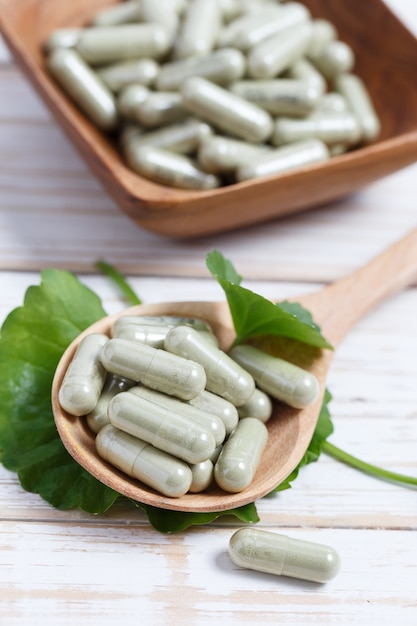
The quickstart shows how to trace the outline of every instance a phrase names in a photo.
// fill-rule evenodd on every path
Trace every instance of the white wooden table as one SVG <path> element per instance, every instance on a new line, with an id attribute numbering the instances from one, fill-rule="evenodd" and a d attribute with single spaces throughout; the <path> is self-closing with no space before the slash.
<path id="1" fill-rule="evenodd" d="M 77 511 L 57 512 L 37 496 L 23 491 L 15 475 L 0 467 L 0 626 L 86 624 L 112 626 L 116 623 L 149 625 L 280 624 L 303 626 L 307 624 L 417 626 L 417 490 L 380 482 L 322 455 L 320 461 L 305 468 L 291 490 L 258 502 L 259 527 L 333 545 L 341 555 L 342 567 L 338 576 L 324 586 L 247 571 L 234 567 L 227 554 L 228 539 L 239 526 L 232 518 L 177 534 L 163 535 L 152 529 L 142 513 L 118 507 L 106 514 L 95 518 Z M 359 266 L 417 224 L 417 164 L 385 179 L 354 196 L 310 212 L 238 232 L 186 242 L 168 241 L 134 227 L 106 196 L 28 84 L 3 45 L 0 56 L 0 319 L 21 303 L 27 286 L 39 283 L 39 269 L 58 266 L 75 272 L 102 297 L 105 308 L 111 313 L 125 306 L 109 282 L 94 272 L 93 263 L 102 257 L 126 273 L 145 302 L 186 299 L 219 299 L 223 294 L 205 270 L 205 254 L 214 247 L 224 253 L 247 279 L 245 285 L 267 296 L 282 298 L 311 291 Z M 328 380 L 334 399 L 330 406 L 336 428 L 330 441 L 365 460 L 405 474 L 417 475 L 417 288 L 411 288 L 380 307 L 355 327 L 337 353 Z M 390 0 L 390 4 L 417 35 L 417 6 L 414 0 Z"/>

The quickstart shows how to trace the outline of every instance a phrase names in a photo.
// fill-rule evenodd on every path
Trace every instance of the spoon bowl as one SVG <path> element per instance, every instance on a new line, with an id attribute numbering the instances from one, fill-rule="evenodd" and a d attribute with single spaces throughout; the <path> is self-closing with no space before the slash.
<path id="1" fill-rule="evenodd" d="M 333 351 L 315 349 L 289 341 L 267 337 L 259 340 L 258 345 L 274 352 L 290 353 L 293 360 L 313 373 L 320 383 L 321 395 L 314 404 L 304 409 L 293 409 L 281 403 L 275 403 L 273 415 L 266 424 L 269 432 L 268 442 L 254 480 L 246 490 L 235 494 L 227 493 L 215 486 L 202 493 L 185 495 L 178 498 L 166 497 L 122 473 L 101 459 L 95 450 L 94 435 L 89 429 L 85 419 L 69 415 L 59 405 L 58 392 L 67 368 L 81 339 L 90 332 L 110 334 L 111 325 L 118 316 L 128 314 L 189 316 L 203 319 L 209 323 L 218 339 L 221 348 L 227 350 L 233 341 L 234 331 L 229 309 L 225 302 L 179 302 L 142 305 L 130 308 L 116 315 L 106 317 L 92 325 L 73 341 L 62 356 L 56 371 L 52 388 L 52 407 L 59 434 L 66 448 L 78 463 L 102 482 L 122 494 L 142 503 L 165 509 L 200 512 L 228 510 L 245 505 L 269 493 L 286 478 L 297 465 L 305 453 L 315 429 L 325 389 L 326 376 L 333 356 Z M 318 292 L 295 299 L 311 312 L 326 338 L 336 347 L 354 323 L 387 296 L 411 283 L 417 276 L 417 229 L 361 269 Z"/>
<path id="2" fill-rule="evenodd" d="M 351 0 L 347 2 L 332 0 L 303 0 L 313 17 L 328 19 L 335 25 L 340 39 L 351 46 L 357 59 L 355 72 L 364 80 L 381 121 L 382 133 L 372 144 L 363 146 L 325 162 L 280 175 L 233 184 L 210 191 L 190 191 L 163 187 L 130 171 L 121 158 L 114 137 L 104 135 L 79 111 L 61 90 L 46 70 L 43 44 L 52 31 L 60 27 L 74 27 L 88 24 L 96 12 L 118 0 L 74 0 L 67 2 L 52 0 L 0 0 L 0 29 L 16 60 L 107 192 L 130 218 L 141 227 L 165 236 L 188 238 L 245 227 L 324 204 L 349 194 L 382 177 L 415 162 L 417 158 L 417 40 L 381 0 Z"/>

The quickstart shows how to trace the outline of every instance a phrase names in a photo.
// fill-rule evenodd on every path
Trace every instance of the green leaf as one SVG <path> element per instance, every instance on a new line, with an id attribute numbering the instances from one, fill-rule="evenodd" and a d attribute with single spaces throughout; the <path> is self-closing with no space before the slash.
<path id="1" fill-rule="evenodd" d="M 212 250 L 206 257 L 206 264 L 211 274 L 216 277 L 219 277 L 233 284 L 238 285 L 242 282 L 242 276 L 237 273 L 232 262 L 226 259 L 221 253 L 216 250 Z"/>
<path id="2" fill-rule="evenodd" d="M 95 263 L 96 268 L 109 278 L 118 288 L 129 304 L 134 305 L 138 305 L 142 304 L 142 301 L 128 283 L 124 276 L 114 267 L 103 260 L 100 260 Z"/>
<path id="3" fill-rule="evenodd" d="M 285 302 L 284 306 L 274 304 L 265 298 L 239 285 L 236 281 L 230 280 L 234 273 L 231 269 L 231 262 L 224 259 L 220 253 L 212 252 L 208 257 L 208 268 L 224 290 L 232 317 L 236 334 L 235 345 L 249 339 L 267 335 L 283 336 L 319 348 L 331 348 L 331 346 L 321 334 L 317 325 L 303 313 L 302 321 L 296 313 L 299 309 Z"/>

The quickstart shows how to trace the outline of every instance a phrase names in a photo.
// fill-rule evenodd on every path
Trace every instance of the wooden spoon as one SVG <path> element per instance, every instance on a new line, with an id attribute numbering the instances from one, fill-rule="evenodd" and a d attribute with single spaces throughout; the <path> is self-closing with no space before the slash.
<path id="1" fill-rule="evenodd" d="M 207 491 L 199 494 L 187 494 L 179 498 L 170 498 L 162 495 L 123 474 L 102 460 L 95 451 L 94 436 L 87 426 L 85 419 L 72 416 L 62 410 L 58 402 L 58 391 L 67 368 L 82 337 L 91 332 L 108 333 L 114 320 L 121 315 L 128 314 L 191 316 L 204 319 L 210 324 L 223 349 L 227 350 L 235 337 L 230 313 L 226 302 L 179 302 L 135 306 L 116 315 L 106 317 L 91 326 L 72 342 L 61 358 L 54 378 L 52 390 L 52 405 L 58 432 L 69 453 L 89 472 L 109 487 L 137 501 L 157 507 L 175 510 L 203 512 L 232 509 L 249 503 L 269 493 L 286 478 L 297 465 L 307 449 L 316 425 L 325 388 L 326 377 L 333 355 L 331 350 L 312 349 L 294 342 L 268 339 L 270 349 L 290 348 L 295 361 L 303 361 L 319 380 L 321 387 L 320 397 L 314 405 L 302 410 L 293 409 L 279 403 L 275 404 L 273 416 L 268 423 L 269 440 L 254 481 L 244 492 L 229 494 L 214 486 Z M 334 283 L 318 292 L 295 299 L 310 310 L 326 338 L 336 347 L 355 322 L 386 297 L 410 284 L 417 276 L 417 228 L 365 266 L 347 277 Z"/>

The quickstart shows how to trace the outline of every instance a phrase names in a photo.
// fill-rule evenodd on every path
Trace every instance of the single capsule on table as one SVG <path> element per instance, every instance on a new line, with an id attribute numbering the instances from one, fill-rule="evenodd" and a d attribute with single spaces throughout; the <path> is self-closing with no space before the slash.
<path id="1" fill-rule="evenodd" d="M 317 111 L 305 118 L 295 119 L 288 117 L 283 117 L 277 118 L 272 139 L 272 143 L 277 146 L 307 139 L 317 139 L 329 145 L 337 144 L 354 145 L 359 142 L 361 134 L 359 124 L 355 116 L 350 111 L 340 112 L 327 112 Z"/>
<path id="2" fill-rule="evenodd" d="M 122 377 L 115 375 L 108 375 L 102 391 L 97 403 L 93 410 L 86 416 L 88 426 L 93 433 L 98 433 L 101 428 L 110 423 L 108 417 L 108 405 L 111 399 L 117 394 L 127 390 L 136 383 L 134 382 Z"/>
<path id="3" fill-rule="evenodd" d="M 284 535 L 256 529 L 243 528 L 237 531 L 232 536 L 229 543 L 229 554 L 232 561 L 237 565 L 241 567 L 277 575 L 283 575 L 299 579 L 320 583 L 328 582 L 337 574 L 340 568 L 340 558 L 336 551 L 329 546 L 308 541 L 291 538 Z"/>
<path id="4" fill-rule="evenodd" d="M 59 403 L 64 410 L 73 415 L 78 416 L 87 414 L 94 409 L 99 399 L 106 377 L 106 372 L 100 360 L 101 351 L 109 340 L 106 335 L 93 333 L 83 338 L 78 347 L 70 364 L 67 369 L 60 387 L 58 397 Z"/>
<path id="5" fill-rule="evenodd" d="M 281 33 L 267 39 L 250 50 L 248 57 L 248 73 L 250 77 L 258 79 L 269 79 L 275 77 L 289 68 L 295 61 L 303 56 L 308 48 L 311 37 L 311 22 L 305 22 L 297 26 L 287 29 Z"/>
<path id="6" fill-rule="evenodd" d="M 213 462 L 208 458 L 207 460 L 197 464 L 191 464 L 190 467 L 192 475 L 192 481 L 188 491 L 191 493 L 199 493 L 203 491 L 209 487 L 213 480 L 214 472 L 214 467 Z"/>
<path id="7" fill-rule="evenodd" d="M 212 136 L 202 142 L 199 147 L 197 159 L 202 168 L 206 171 L 215 174 L 235 172 L 237 168 L 251 160 L 270 151 L 270 147 L 260 144 L 253 144 L 226 137 L 216 136 Z"/>
<path id="8" fill-rule="evenodd" d="M 297 141 L 282 147 L 272 150 L 265 155 L 261 155 L 238 168 L 236 174 L 236 178 L 240 182 L 254 178 L 259 178 L 283 173 L 314 164 L 324 162 L 329 159 L 329 151 L 325 143 L 317 139 L 310 139 L 303 141 Z"/>
<path id="9" fill-rule="evenodd" d="M 127 23 L 142 21 L 141 4 L 142 0 L 125 0 L 125 1 L 101 10 L 95 15 L 92 21 L 92 25 L 96 27 L 101 27 L 114 26 Z"/>
<path id="10" fill-rule="evenodd" d="M 219 187 L 220 181 L 216 176 L 205 172 L 196 166 L 192 160 L 182 155 L 148 145 L 144 145 L 140 146 L 136 145 L 131 147 L 125 144 L 124 149 L 124 155 L 128 164 L 132 170 L 153 181 L 165 185 L 184 189 L 205 190 L 209 190 Z"/>
<path id="11" fill-rule="evenodd" d="M 306 58 L 302 57 L 293 62 L 285 72 L 285 76 L 291 79 L 303 81 L 323 95 L 326 92 L 327 86 L 326 80 L 313 64 Z"/>
<path id="12" fill-rule="evenodd" d="M 237 406 L 241 405 L 249 399 L 255 388 L 252 376 L 229 357 L 226 353 L 205 341 L 200 336 L 194 329 L 184 326 L 179 326 L 172 329 L 168 334 L 165 340 L 165 349 L 169 352 L 201 364 L 206 374 L 206 389 L 219 395 Z"/>
<path id="13" fill-rule="evenodd" d="M 237 425 L 239 418 L 237 408 L 230 402 L 221 397 L 206 390 L 202 390 L 197 396 L 188 401 L 188 403 L 204 411 L 213 415 L 217 415 L 224 423 L 226 435 L 229 435 Z"/>
<path id="14" fill-rule="evenodd" d="M 268 421 L 272 414 L 272 409 L 273 409 L 271 400 L 268 395 L 259 389 L 256 388 L 250 399 L 245 404 L 238 407 L 238 414 L 240 419 L 251 417 L 258 419 L 265 424 Z"/>
<path id="15" fill-rule="evenodd" d="M 108 412 L 110 423 L 117 428 L 148 443 L 163 451 L 189 463 L 195 464 L 208 459 L 213 453 L 216 447 L 214 436 L 210 430 L 194 422 L 190 419 L 172 410 L 164 407 L 128 391 L 116 395 L 109 403 Z"/>
<path id="16" fill-rule="evenodd" d="M 239 363 L 252 374 L 259 388 L 275 398 L 295 408 L 303 408 L 312 404 L 317 400 L 320 390 L 320 386 L 315 376 L 309 372 L 287 361 L 270 355 L 251 346 L 245 345 L 240 345 L 232 348 L 229 355 Z"/>
<path id="17" fill-rule="evenodd" d="M 97 70 L 98 75 L 112 92 L 118 92 L 132 83 L 146 86 L 150 86 L 155 80 L 159 71 L 159 67 L 154 60 L 142 58 L 137 60 L 136 59 L 124 61 L 106 66 Z"/>
<path id="18" fill-rule="evenodd" d="M 214 468 L 214 474 L 215 480 L 219 487 L 228 492 L 235 493 L 242 491 L 250 485 L 254 478 L 267 442 L 268 436 L 268 432 L 266 427 L 259 419 L 248 417 L 240 421 L 223 446 Z"/>
<path id="19" fill-rule="evenodd" d="M 108 372 L 111 372 L 143 384 L 151 388 L 185 400 L 193 398 L 205 388 L 206 376 L 203 367 L 199 364 L 162 350 L 156 349 L 137 342 L 133 342 L 123 339 L 114 338 L 108 341 L 101 353 L 101 362 Z"/>
<path id="20" fill-rule="evenodd" d="M 278 78 L 280 79 L 261 80 L 257 81 L 253 80 L 248 80 L 238 81 L 232 84 L 230 88 L 231 92 L 248 100 L 256 104 L 274 115 L 288 115 L 294 117 L 305 116 L 312 112 L 319 103 L 322 96 L 322 92 L 319 88 L 311 86 L 307 82 L 299 80 Z"/>
<path id="21" fill-rule="evenodd" d="M 144 386 L 133 386 L 128 390 L 137 396 L 154 403 L 166 409 L 171 410 L 185 417 L 194 423 L 206 428 L 213 435 L 216 446 L 220 445 L 225 439 L 226 433 L 224 424 L 220 417 L 204 411 L 193 405 L 162 393 L 148 388 Z"/>
<path id="22" fill-rule="evenodd" d="M 134 150 L 134 146 L 139 146 L 144 144 L 182 154 L 191 154 L 195 152 L 200 145 L 202 143 L 213 134 L 210 126 L 206 123 L 193 118 L 188 118 L 184 122 L 168 125 L 158 129 L 145 132 L 138 128 L 135 130 L 128 126 L 121 130 L 121 142 L 123 146 L 127 142 L 130 146 L 130 150 Z"/>
<path id="23" fill-rule="evenodd" d="M 185 463 L 127 433 L 123 432 L 109 424 L 101 429 L 95 440 L 96 449 L 100 457 L 129 476 L 135 478 L 148 486 L 169 497 L 179 497 L 188 492 L 192 482 L 192 473 L 190 467 Z"/>
<path id="24" fill-rule="evenodd" d="M 225 89 L 202 78 L 194 77 L 186 80 L 182 87 L 183 107 L 210 123 L 230 134 L 247 141 L 257 143 L 265 142 L 272 135 L 273 125 L 271 116 L 261 108 L 231 93 Z"/>
<path id="25" fill-rule="evenodd" d="M 199 76 L 207 79 L 217 84 L 224 85 L 240 78 L 245 74 L 246 62 L 244 55 L 239 51 L 231 48 L 219 49 L 208 54 L 169 62 L 162 65 L 157 79 L 155 85 L 158 90 L 167 91 L 174 91 L 180 88 L 181 84 L 188 78 L 195 76 Z"/>
<path id="26" fill-rule="evenodd" d="M 362 141 L 367 142 L 374 140 L 379 134 L 381 125 L 369 94 L 362 80 L 357 76 L 353 74 L 347 74 L 343 73 L 336 77 L 334 83 L 335 87 L 345 100 L 348 106 L 355 116 L 359 124 L 361 131 L 361 137 Z"/>
<path id="27" fill-rule="evenodd" d="M 92 65 L 101 65 L 128 59 L 148 58 L 159 59 L 169 50 L 170 42 L 169 37 L 164 28 L 157 24 L 126 24 L 120 26 L 83 29 L 77 44 L 76 49 L 86 62 Z"/>
<path id="28" fill-rule="evenodd" d="M 182 58 L 201 55 L 209 52 L 214 48 L 220 27 L 221 21 L 221 10 L 217 0 L 193 0 L 187 6 L 174 48 L 174 55 L 178 58 Z"/>
<path id="29" fill-rule="evenodd" d="M 309 55 L 311 59 L 321 73 L 329 80 L 333 80 L 337 75 L 351 71 L 355 62 L 355 56 L 351 47 L 344 42 L 337 40 L 327 43 L 317 55 Z"/>
<path id="30" fill-rule="evenodd" d="M 74 49 L 58 48 L 52 51 L 46 60 L 48 69 L 64 90 L 72 99 L 97 126 L 106 131 L 113 131 L 118 125 L 118 116 L 116 103 L 112 93 L 102 82 L 93 70 L 89 67 Z"/>
<path id="31" fill-rule="evenodd" d="M 82 30 L 81 28 L 61 28 L 53 31 L 47 39 L 44 44 L 44 49 L 46 52 L 50 52 L 54 49 L 59 48 L 73 48 L 77 43 Z"/>

